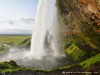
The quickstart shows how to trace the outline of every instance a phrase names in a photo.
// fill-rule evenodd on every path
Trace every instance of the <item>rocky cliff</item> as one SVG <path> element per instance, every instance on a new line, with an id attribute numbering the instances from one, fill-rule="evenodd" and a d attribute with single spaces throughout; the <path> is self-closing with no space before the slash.
<path id="1" fill-rule="evenodd" d="M 87 67 L 89 72 L 91 69 L 95 69 L 95 71 L 98 71 L 97 68 L 95 65 L 96 64 L 98 64 L 99 70 L 100 68 L 100 55 L 99 57 L 100 51 L 100 1 L 98 0 L 57 0 L 57 3 L 56 4 L 58 9 L 59 19 L 60 30 L 62 38 L 63 38 L 62 47 L 65 50 L 66 54 L 67 54 L 71 56 L 75 62 L 76 63 L 80 63 L 81 61 L 81 66 L 85 67 L 86 69 Z M 95 67 L 91 67 L 94 66 L 95 66 Z M 100 73 L 100 69 L 99 71 Z"/>
<path id="2" fill-rule="evenodd" d="M 92 50 L 96 50 L 100 52 L 100 1 L 98 0 L 57 0 L 57 5 L 59 12 L 60 17 L 59 21 L 60 19 L 60 24 L 62 27 L 62 32 L 61 30 L 62 35 L 66 36 L 69 35 L 69 34 L 75 36 L 73 35 L 77 35 L 79 34 L 82 38 L 86 43 L 83 44 L 86 45 L 86 44 L 91 47 L 94 49 Z"/>

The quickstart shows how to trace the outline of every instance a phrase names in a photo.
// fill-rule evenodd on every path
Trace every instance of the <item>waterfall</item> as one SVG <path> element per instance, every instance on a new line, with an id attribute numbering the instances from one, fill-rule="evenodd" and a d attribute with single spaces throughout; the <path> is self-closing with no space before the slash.
<path id="1" fill-rule="evenodd" d="M 63 52 L 63 51 L 60 50 L 60 39 L 59 32 L 57 12 L 56 5 L 55 7 L 56 0 L 39 0 L 39 4 L 36 16 L 35 26 L 34 26 L 32 38 L 31 43 L 31 50 L 12 48 L 10 48 L 8 52 L 1 57 L 0 56 L 0 61 L 4 61 L 13 60 L 17 62 L 17 64 L 23 66 L 28 67 L 32 67 L 44 69 L 52 69 L 52 68 L 64 65 L 64 63 L 66 63 L 65 57 L 66 58 Z"/>
<path id="2" fill-rule="evenodd" d="M 39 0 L 39 4 L 36 16 L 35 26 L 33 32 L 31 47 L 31 54 L 32 56 L 30 57 L 33 57 L 37 59 L 41 59 L 46 56 L 52 56 L 59 57 L 61 54 L 62 56 L 62 54 L 59 49 L 59 39 L 60 41 L 59 36 L 58 21 L 57 12 L 56 5 L 55 7 L 56 0 Z"/>

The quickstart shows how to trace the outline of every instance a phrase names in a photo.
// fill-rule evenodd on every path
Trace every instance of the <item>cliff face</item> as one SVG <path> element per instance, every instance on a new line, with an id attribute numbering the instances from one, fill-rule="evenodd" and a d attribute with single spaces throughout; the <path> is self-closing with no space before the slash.
<path id="1" fill-rule="evenodd" d="M 59 20 L 61 28 L 62 26 L 61 30 L 62 29 L 61 31 L 62 37 L 63 35 L 65 40 L 67 38 L 64 36 L 69 36 L 69 35 L 73 36 L 74 34 L 74 36 L 79 35 L 82 39 L 83 40 L 85 41 L 80 44 L 84 43 L 84 45 L 87 45 L 95 50 L 100 51 L 100 1 L 98 0 L 57 0 L 57 5 L 60 17 Z"/>
<path id="2" fill-rule="evenodd" d="M 80 63 L 81 61 L 81 66 L 86 68 L 89 70 L 87 71 L 92 71 L 94 68 L 94 71 L 96 71 L 100 72 L 100 42 L 100 0 L 57 0 L 57 4 L 56 4 L 58 9 L 59 19 L 59 23 L 60 27 L 61 35 L 64 41 L 63 40 L 63 44 L 62 48 L 65 50 L 66 54 L 67 54 L 72 57 L 75 62 L 76 63 Z M 94 66 L 96 67 L 93 67 Z"/>

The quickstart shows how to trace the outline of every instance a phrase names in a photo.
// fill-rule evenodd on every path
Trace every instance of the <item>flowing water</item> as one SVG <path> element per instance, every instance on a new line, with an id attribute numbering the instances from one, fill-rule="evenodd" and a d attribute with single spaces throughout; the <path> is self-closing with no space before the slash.
<path id="1" fill-rule="evenodd" d="M 35 26 L 33 30 L 33 33 L 31 47 L 31 53 L 32 57 L 35 57 L 37 59 L 41 59 L 45 56 L 53 56 L 57 57 L 62 55 L 61 51 L 59 49 L 59 41 L 60 43 L 59 35 L 58 20 L 57 10 L 55 5 L 56 1 L 57 0 L 39 0 L 39 4 L 36 17 Z"/>
<path id="2" fill-rule="evenodd" d="M 65 60 L 65 56 L 62 50 L 60 50 L 60 38 L 59 34 L 58 19 L 57 10 L 55 4 L 56 6 L 56 0 L 39 0 L 38 10 L 37 11 L 35 25 L 33 31 L 32 39 L 31 44 L 31 50 L 29 50 L 21 49 L 23 50 L 11 48 L 7 54 L 0 58 L 0 60 L 6 61 L 4 60 L 12 60 L 16 61 L 18 65 L 22 65 L 28 67 L 33 67 L 45 69 L 49 69 L 60 66 L 61 66 L 63 62 L 64 65 Z"/>

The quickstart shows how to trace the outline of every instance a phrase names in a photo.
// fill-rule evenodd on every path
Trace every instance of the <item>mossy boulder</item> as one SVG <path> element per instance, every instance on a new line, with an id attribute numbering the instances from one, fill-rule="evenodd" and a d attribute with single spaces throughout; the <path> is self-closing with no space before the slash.
<path id="1" fill-rule="evenodd" d="M 79 48 L 74 44 L 72 44 L 72 45 L 68 47 L 65 51 L 65 53 L 71 56 L 75 61 L 79 61 L 83 59 L 82 57 L 85 57 L 87 53 L 85 52 L 87 51 L 82 50 Z"/>
<path id="2" fill-rule="evenodd" d="M 0 69 L 1 69 L 14 68 L 19 66 L 16 64 L 17 63 L 11 60 L 10 62 L 0 62 Z"/>

